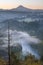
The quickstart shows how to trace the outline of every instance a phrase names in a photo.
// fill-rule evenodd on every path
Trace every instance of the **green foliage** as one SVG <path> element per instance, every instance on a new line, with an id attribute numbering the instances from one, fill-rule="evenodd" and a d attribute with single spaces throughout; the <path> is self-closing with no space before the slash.
<path id="1" fill-rule="evenodd" d="M 36 57 L 31 55 L 31 54 L 25 57 L 25 60 L 21 60 L 17 59 L 17 57 L 12 51 L 11 56 L 11 65 L 42 65 L 43 63 L 42 58 L 38 60 L 39 59 L 34 58 Z"/>
<path id="2" fill-rule="evenodd" d="M 4 61 L 1 57 L 0 59 L 0 65 L 7 65 L 5 59 Z"/>
<path id="3" fill-rule="evenodd" d="M 11 52 L 11 60 L 10 65 L 20 65 L 19 59 L 17 57 L 14 53 L 15 52 Z"/>
<path id="4" fill-rule="evenodd" d="M 43 65 L 43 57 L 40 58 L 42 59 L 35 59 L 35 56 L 32 56 L 30 53 L 30 55 L 25 57 L 25 60 L 21 60 L 17 59 L 17 56 L 13 53 L 15 52 L 12 52 L 10 58 L 10 65 Z M 2 59 L 0 59 L 0 65 L 8 65 L 9 63 Z"/>
<path id="5" fill-rule="evenodd" d="M 43 61 L 43 56 L 41 56 L 40 60 Z"/>
<path id="6" fill-rule="evenodd" d="M 42 42 L 38 44 L 31 44 L 31 47 L 36 50 L 37 50 L 40 56 L 43 56 L 43 42 Z"/>

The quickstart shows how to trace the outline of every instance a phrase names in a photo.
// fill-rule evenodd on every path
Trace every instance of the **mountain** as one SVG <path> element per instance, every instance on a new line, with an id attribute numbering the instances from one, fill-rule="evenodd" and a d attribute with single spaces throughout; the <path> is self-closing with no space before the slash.
<path id="1" fill-rule="evenodd" d="M 42 14 L 43 10 L 43 9 L 33 9 L 27 8 L 21 5 L 16 8 L 10 9 L 11 10 L 6 9 L 8 10 L 4 9 L 0 9 L 0 11 L 6 11 L 4 12 L 8 11 L 6 12 L 10 11 L 19 12 L 41 12 Z"/>
<path id="2" fill-rule="evenodd" d="M 20 11 L 25 12 L 23 11 L 28 12 L 32 11 L 32 9 L 29 9 L 25 7 L 20 5 L 21 6 L 19 6 L 16 8 L 10 10 L 15 11 Z"/>
<path id="3" fill-rule="evenodd" d="M 33 9 L 27 8 L 21 5 L 16 8 L 11 9 L 11 11 L 22 12 L 43 12 L 43 9 Z"/>

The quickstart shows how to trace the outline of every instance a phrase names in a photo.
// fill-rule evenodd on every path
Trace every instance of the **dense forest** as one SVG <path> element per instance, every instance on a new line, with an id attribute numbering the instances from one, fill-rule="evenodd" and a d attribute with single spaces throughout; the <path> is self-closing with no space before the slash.
<path id="1" fill-rule="evenodd" d="M 10 57 L 10 65 L 43 65 L 43 54 L 42 50 L 43 46 L 43 42 L 39 44 L 35 44 L 35 45 L 33 44 L 31 45 L 34 49 L 38 48 L 36 49 L 41 53 L 42 57 L 41 55 L 40 59 L 36 59 L 35 56 L 30 54 L 24 57 L 24 60 L 22 57 L 20 58 L 19 59 L 20 55 L 18 55 L 19 53 L 18 51 L 16 54 L 12 51 L 11 50 Z M 8 63 L 9 58 L 8 60 L 3 59 L 3 58 L 0 54 L 0 65 L 9 65 L 9 61 Z M 0 41 L 0 47 L 3 43 L 4 45 L 3 39 L 1 37 L 5 37 L 4 36 L 0 31 L 0 39 L 1 38 Z"/>
<path id="2" fill-rule="evenodd" d="M 20 59 L 22 60 L 16 58 L 18 57 L 16 56 L 12 51 L 11 55 L 10 59 L 11 57 L 10 64 L 11 65 L 43 65 L 43 57 L 42 57 L 39 59 L 35 59 L 35 57 L 30 54 L 30 56 L 26 56 L 24 60 Z M 8 65 L 9 64 L 7 60 L 6 62 L 3 58 L 0 57 L 0 65 Z"/>

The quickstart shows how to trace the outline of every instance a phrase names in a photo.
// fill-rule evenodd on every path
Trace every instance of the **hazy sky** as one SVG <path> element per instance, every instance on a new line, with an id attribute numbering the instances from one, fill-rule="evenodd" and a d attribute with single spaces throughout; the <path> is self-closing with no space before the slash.
<path id="1" fill-rule="evenodd" d="M 37 9 L 43 9 L 43 0 L 0 0 L 0 10 L 1 8 L 8 9 L 15 8 L 20 5 L 22 5 L 28 8 Z"/>

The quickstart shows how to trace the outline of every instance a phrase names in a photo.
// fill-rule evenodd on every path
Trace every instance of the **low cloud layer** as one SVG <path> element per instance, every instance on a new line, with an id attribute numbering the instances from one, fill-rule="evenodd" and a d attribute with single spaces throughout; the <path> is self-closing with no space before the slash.
<path id="1" fill-rule="evenodd" d="M 28 33 L 20 31 L 14 30 L 15 31 L 10 30 L 10 46 L 12 46 L 17 43 L 18 43 L 22 46 L 22 50 L 23 54 L 26 54 L 28 52 L 32 54 L 33 55 L 37 56 L 38 57 L 37 51 L 36 53 L 33 48 L 31 48 L 30 44 L 33 43 L 31 44 L 36 44 L 40 42 L 41 41 L 37 38 L 35 38 L 29 35 Z M 8 31 L 7 30 L 4 32 L 6 37 L 3 38 L 3 40 L 5 44 L 1 46 L 3 47 L 7 47 L 8 45 L 8 38 L 7 34 L 8 36 Z"/>

